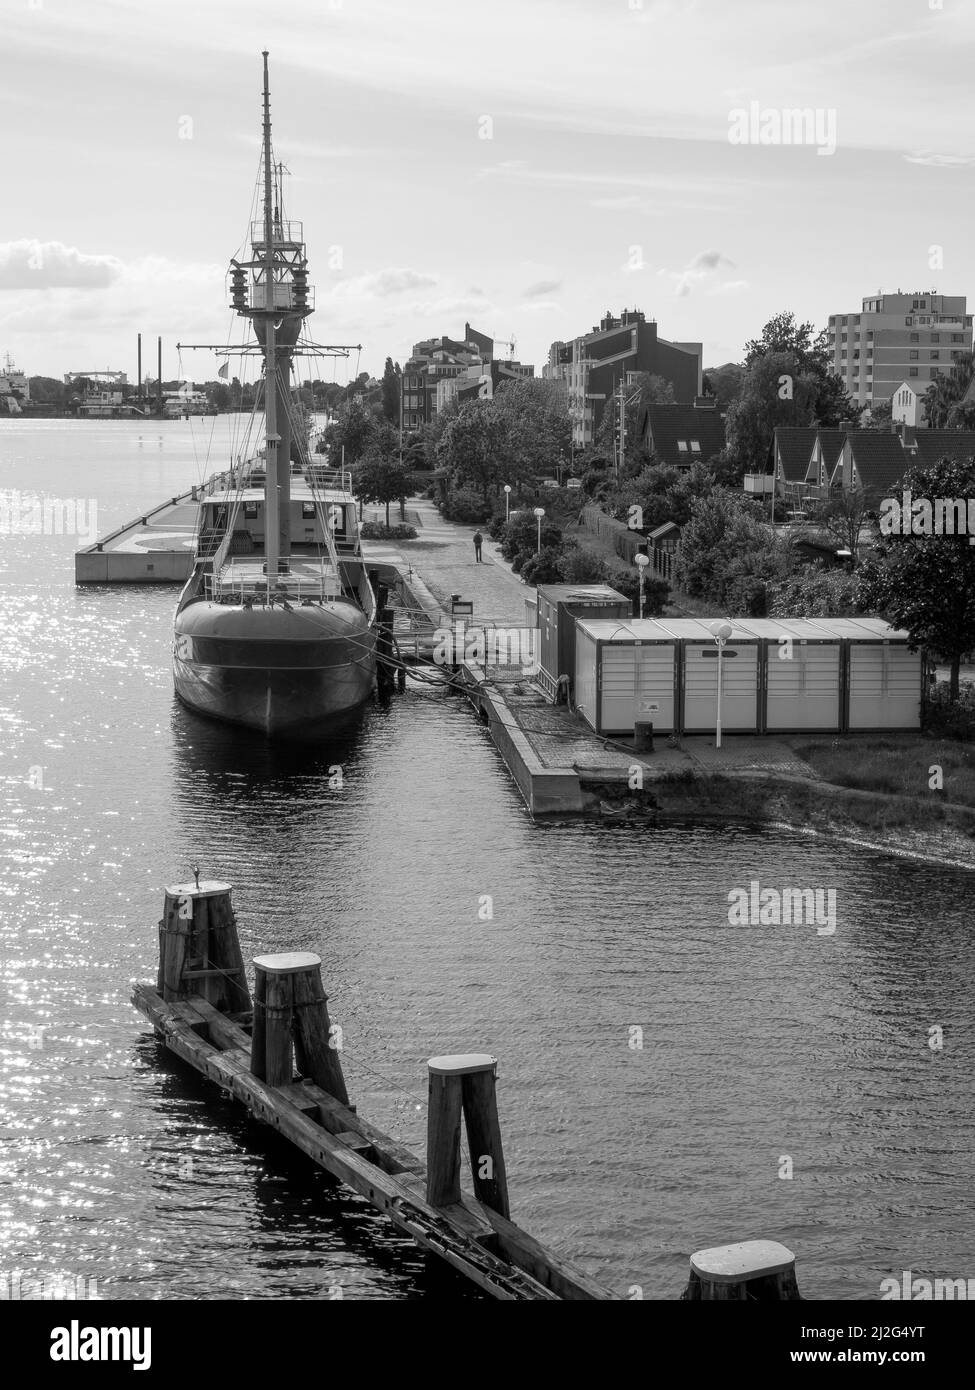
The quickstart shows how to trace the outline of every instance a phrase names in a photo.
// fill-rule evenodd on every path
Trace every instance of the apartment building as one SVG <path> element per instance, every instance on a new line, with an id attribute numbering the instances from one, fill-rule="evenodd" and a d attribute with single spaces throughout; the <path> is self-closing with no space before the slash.
<path id="1" fill-rule="evenodd" d="M 449 395 L 443 388 L 454 378 L 489 368 L 493 358 L 493 339 L 475 330 L 467 322 L 463 341 L 444 336 L 414 343 L 410 358 L 403 367 L 401 378 L 401 420 L 404 431 L 418 430 L 432 420 Z"/>
<path id="2" fill-rule="evenodd" d="M 961 353 L 972 349 L 972 316 L 967 313 L 966 296 L 944 296 L 931 291 L 901 292 L 864 297 L 860 313 L 830 315 L 828 329 L 832 373 L 842 379 L 849 394 L 858 404 L 868 407 L 891 398 L 906 382 L 922 395 L 936 376 L 949 373 L 953 362 Z"/>
<path id="3" fill-rule="evenodd" d="M 702 343 L 673 342 L 659 338 L 656 321 L 647 321 L 642 311 L 624 309 L 617 318 L 609 310 L 597 326 L 569 342 L 560 341 L 552 344 L 542 377 L 565 382 L 569 412 L 573 421 L 573 447 L 583 447 L 594 440 L 607 405 L 621 380 L 625 383 L 633 374 L 644 373 L 659 376 L 672 383 L 677 403 L 692 403 L 702 392 Z"/>

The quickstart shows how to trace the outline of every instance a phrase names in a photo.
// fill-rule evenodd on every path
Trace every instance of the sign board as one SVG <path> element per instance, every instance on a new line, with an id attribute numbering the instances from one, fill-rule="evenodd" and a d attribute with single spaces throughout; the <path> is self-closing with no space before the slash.
<path id="1" fill-rule="evenodd" d="M 641 712 L 650 713 L 660 713 L 660 706 L 659 702 L 642 702 L 640 706 Z"/>
<path id="2" fill-rule="evenodd" d="M 459 616 L 464 617 L 473 615 L 473 611 L 474 605 L 472 601 L 453 599 L 451 609 L 452 616 Z"/>

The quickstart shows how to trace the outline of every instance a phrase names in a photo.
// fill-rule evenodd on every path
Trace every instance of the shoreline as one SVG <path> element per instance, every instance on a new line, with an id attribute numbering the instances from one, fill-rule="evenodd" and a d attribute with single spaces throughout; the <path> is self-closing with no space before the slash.
<path id="1" fill-rule="evenodd" d="M 943 802 L 925 811 L 925 824 L 932 825 L 931 811 L 937 811 L 936 829 L 918 829 L 919 805 L 909 798 L 844 787 L 834 783 L 730 771 L 712 775 L 695 773 L 650 781 L 643 791 L 622 795 L 619 783 L 588 783 L 584 790 L 583 816 L 628 824 L 734 823 L 757 828 L 784 829 L 812 837 L 873 849 L 885 854 L 975 871 L 975 808 Z M 868 813 L 857 817 L 857 807 Z"/>

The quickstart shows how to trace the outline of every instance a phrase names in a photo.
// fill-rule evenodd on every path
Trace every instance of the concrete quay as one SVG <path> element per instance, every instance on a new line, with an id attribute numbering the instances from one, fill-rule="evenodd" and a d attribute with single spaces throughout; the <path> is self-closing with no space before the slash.
<path id="1" fill-rule="evenodd" d="M 487 728 L 532 815 L 573 814 L 591 809 L 601 793 L 616 788 L 629 793 L 636 768 L 645 788 L 680 773 L 706 776 L 711 773 L 815 779 L 815 773 L 785 741 L 747 736 L 725 736 L 719 750 L 710 736 L 689 737 L 678 744 L 659 737 L 653 752 L 636 753 L 631 740 L 606 738 L 596 734 L 565 705 L 553 706 L 520 667 L 488 665 L 466 660 L 458 666 L 459 683 Z M 513 573 L 494 542 L 484 539 L 481 564 L 475 562 L 472 538 L 476 528 L 445 521 L 431 503 L 414 499 L 410 504 L 419 533 L 418 540 L 399 543 L 363 542 L 370 564 L 399 573 L 404 595 L 428 630 L 451 628 L 451 596 L 455 594 L 474 603 L 471 626 L 525 628 L 525 599 L 533 592 Z"/>

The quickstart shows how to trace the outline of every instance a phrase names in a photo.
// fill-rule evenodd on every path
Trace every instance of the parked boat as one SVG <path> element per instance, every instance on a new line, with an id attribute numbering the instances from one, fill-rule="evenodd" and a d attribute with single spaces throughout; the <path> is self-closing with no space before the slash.
<path id="1" fill-rule="evenodd" d="M 320 737 L 360 708 L 371 692 L 375 676 L 377 603 L 361 553 L 355 504 L 348 475 L 311 463 L 304 413 L 291 397 L 291 360 L 302 348 L 301 331 L 313 308 L 309 301 L 307 262 L 301 224 L 283 218 L 280 168 L 272 163 L 267 53 L 264 57 L 263 220 L 252 225 L 250 261 L 232 261 L 233 307 L 252 322 L 256 344 L 248 349 L 263 357 L 265 450 L 235 472 L 233 486 L 202 500 L 194 570 L 182 593 L 175 618 L 174 677 L 178 697 L 193 710 L 284 738 Z"/>

